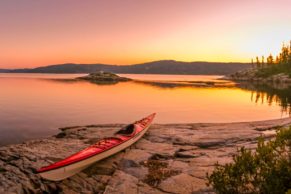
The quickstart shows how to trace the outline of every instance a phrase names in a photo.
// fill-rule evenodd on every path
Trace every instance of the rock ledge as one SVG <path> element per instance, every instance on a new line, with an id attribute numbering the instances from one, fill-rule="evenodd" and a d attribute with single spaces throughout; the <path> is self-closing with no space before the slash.
<path id="1" fill-rule="evenodd" d="M 52 163 L 83 149 L 99 139 L 110 136 L 122 126 L 121 124 L 93 125 L 81 127 L 71 127 L 62 129 L 61 135 L 39 140 L 34 140 L 19 144 L 0 147 L 0 193 L 111 193 L 135 194 L 142 193 L 146 194 L 181 193 L 213 193 L 212 189 L 206 186 L 206 172 L 211 172 L 216 162 L 223 164 L 232 161 L 232 155 L 236 153 L 238 147 L 245 146 L 252 149 L 256 147 L 257 138 L 262 135 L 269 139 L 275 136 L 274 130 L 291 124 L 291 118 L 286 119 L 256 122 L 238 123 L 200 124 L 168 124 L 162 125 L 156 124 L 152 126 L 142 139 L 128 149 L 97 163 L 80 173 L 63 181 L 53 182 L 41 179 L 35 172 L 40 167 Z"/>

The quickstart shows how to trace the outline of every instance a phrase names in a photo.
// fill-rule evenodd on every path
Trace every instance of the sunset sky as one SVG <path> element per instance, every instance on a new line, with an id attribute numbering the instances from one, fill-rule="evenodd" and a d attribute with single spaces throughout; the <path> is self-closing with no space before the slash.
<path id="1" fill-rule="evenodd" d="M 0 68 L 13 68 L 34 67 L 67 62 L 86 63 L 129 64 L 166 59 L 185 61 L 249 62 L 255 55 L 267 55 L 271 52 L 276 54 L 284 41 L 288 42 L 291 38 L 291 0 L 285 0 L 155 0 L 20 0 L 0 0 Z"/>

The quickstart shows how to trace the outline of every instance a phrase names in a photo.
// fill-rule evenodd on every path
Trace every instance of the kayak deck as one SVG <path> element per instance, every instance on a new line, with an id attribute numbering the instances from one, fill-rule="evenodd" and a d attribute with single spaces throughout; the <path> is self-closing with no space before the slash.
<path id="1" fill-rule="evenodd" d="M 38 170 L 39 173 L 54 169 L 61 167 L 63 167 L 73 163 L 78 162 L 85 159 L 100 153 L 105 151 L 123 142 L 122 139 L 112 137 L 110 138 L 102 139 L 102 140 L 97 142 L 97 143 L 92 145 L 77 153 L 65 159 L 55 163 L 46 167 L 44 167 Z"/>
<path id="2" fill-rule="evenodd" d="M 77 153 L 70 156 L 58 162 L 52 164 L 48 166 L 40 168 L 37 172 L 40 173 L 46 173 L 46 172 L 65 167 L 82 161 L 101 154 L 101 156 L 103 152 L 110 152 L 110 150 L 126 142 L 134 138 L 142 131 L 147 128 L 148 128 L 152 121 L 155 115 L 156 114 L 153 114 L 149 116 L 134 123 L 127 126 L 115 133 L 115 137 L 111 137 L 105 138 L 86 148 Z"/>

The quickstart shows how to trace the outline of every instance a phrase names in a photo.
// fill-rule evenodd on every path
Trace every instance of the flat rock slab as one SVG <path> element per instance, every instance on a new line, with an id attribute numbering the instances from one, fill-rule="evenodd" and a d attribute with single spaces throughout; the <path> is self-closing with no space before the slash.
<path id="1" fill-rule="evenodd" d="M 96 125 L 63 128 L 60 133 L 54 137 L 38 140 L 34 140 L 19 144 L 0 147 L 0 193 L 109 193 L 184 193 L 211 193 L 213 189 L 206 187 L 206 173 L 212 171 L 217 161 L 222 164 L 230 162 L 239 147 L 244 146 L 254 150 L 258 136 L 274 137 L 276 129 L 290 125 L 291 118 L 277 120 L 239 123 L 223 123 L 215 124 L 211 123 L 183 124 L 156 124 L 152 126 L 142 139 L 129 148 L 93 165 L 79 174 L 59 182 L 46 181 L 34 172 L 41 167 L 53 163 L 83 149 L 93 143 L 105 137 L 111 136 L 124 125 L 120 124 Z M 154 185 L 147 181 L 153 170 L 147 165 L 150 160 L 161 162 L 163 170 L 176 172 L 162 178 Z"/>

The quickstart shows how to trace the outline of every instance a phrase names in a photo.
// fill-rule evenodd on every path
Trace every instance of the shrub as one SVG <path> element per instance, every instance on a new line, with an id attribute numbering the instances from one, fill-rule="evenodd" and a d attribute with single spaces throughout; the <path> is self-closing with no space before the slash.
<path id="1" fill-rule="evenodd" d="M 161 181 L 166 179 L 169 177 L 179 174 L 181 172 L 178 170 L 173 170 L 168 168 L 168 163 L 163 161 L 155 160 L 151 159 L 147 161 L 141 163 L 143 166 L 148 167 L 148 173 L 144 181 L 145 182 L 150 185 L 156 187 Z"/>
<path id="2" fill-rule="evenodd" d="M 213 172 L 210 176 L 207 173 L 208 186 L 212 186 L 217 193 L 230 194 L 250 193 L 253 194 L 262 193 L 271 194 L 290 193 L 291 185 L 291 127 L 288 129 L 281 129 L 274 140 L 266 141 L 262 138 L 259 139 L 257 147 L 255 151 L 252 151 L 243 147 L 239 149 L 237 154 L 233 158 L 233 162 L 225 165 L 220 165 L 217 163 Z"/>

